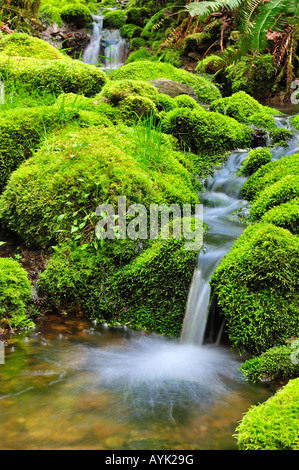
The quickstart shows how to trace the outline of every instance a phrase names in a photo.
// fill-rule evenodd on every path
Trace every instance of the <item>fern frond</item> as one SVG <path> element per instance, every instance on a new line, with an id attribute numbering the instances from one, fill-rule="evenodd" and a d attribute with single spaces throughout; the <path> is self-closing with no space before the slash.
<path id="1" fill-rule="evenodd" d="M 264 3 L 259 15 L 256 19 L 256 22 L 252 31 L 252 48 L 258 52 L 263 51 L 266 46 L 267 42 L 267 31 L 270 29 L 278 31 L 280 23 L 279 20 L 280 16 L 284 13 L 286 9 L 289 4 L 289 0 L 272 0 L 272 1 Z"/>
<path id="2" fill-rule="evenodd" d="M 211 1 L 193 2 L 185 6 L 187 10 L 192 17 L 196 16 L 207 17 L 213 13 L 217 12 L 223 8 L 227 10 L 234 10 L 242 5 L 243 0 L 217 0 L 215 1 Z"/>

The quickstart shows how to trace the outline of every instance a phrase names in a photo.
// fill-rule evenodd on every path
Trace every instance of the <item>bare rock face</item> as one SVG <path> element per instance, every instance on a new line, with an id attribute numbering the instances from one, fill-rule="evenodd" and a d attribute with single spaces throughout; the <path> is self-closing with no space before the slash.
<path id="1" fill-rule="evenodd" d="M 191 86 L 174 81 L 169 79 L 159 78 L 160 79 L 155 79 L 150 81 L 149 83 L 151 83 L 157 89 L 159 93 L 163 93 L 173 98 L 180 95 L 185 94 L 190 96 L 196 100 L 197 99 L 196 94 L 192 86 Z"/>

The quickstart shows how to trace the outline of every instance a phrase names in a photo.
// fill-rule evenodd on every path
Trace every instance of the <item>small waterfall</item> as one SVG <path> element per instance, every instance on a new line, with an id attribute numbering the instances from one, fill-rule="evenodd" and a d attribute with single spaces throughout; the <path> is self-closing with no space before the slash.
<path id="1" fill-rule="evenodd" d="M 90 42 L 84 51 L 82 57 L 82 62 L 100 66 L 103 68 L 112 70 L 117 68 L 124 64 L 127 58 L 129 50 L 127 39 L 122 38 L 119 30 L 111 30 L 103 28 L 104 16 L 100 14 L 93 15 L 93 30 Z"/>
<path id="2" fill-rule="evenodd" d="M 209 309 L 210 297 L 210 278 L 213 272 L 223 257 L 231 247 L 236 239 L 244 230 L 244 226 L 237 221 L 234 221 L 231 216 L 234 211 L 246 206 L 246 202 L 241 199 L 241 191 L 245 178 L 234 175 L 247 154 L 245 151 L 239 151 L 231 154 L 227 161 L 220 170 L 216 171 L 213 176 L 208 181 L 206 187 L 206 192 L 201 195 L 201 201 L 204 206 L 203 213 L 204 222 L 208 224 L 209 228 L 208 232 L 205 237 L 205 249 L 199 256 L 197 269 L 195 270 L 189 293 L 184 321 L 181 336 L 181 341 L 198 345 L 202 345 L 204 340 L 206 322 Z"/>
<path id="3" fill-rule="evenodd" d="M 194 273 L 189 293 L 181 335 L 181 342 L 194 344 L 199 346 L 203 345 L 210 304 L 210 277 L 221 260 L 230 249 L 246 227 L 232 216 L 237 209 L 246 208 L 247 202 L 242 199 L 242 187 L 246 178 L 235 175 L 237 171 L 248 152 L 244 151 L 238 151 L 232 153 L 221 169 L 216 171 L 206 184 L 206 192 L 200 195 L 201 201 L 204 206 L 203 215 L 204 222 L 209 226 L 205 239 L 205 249 L 199 255 L 197 268 Z M 289 144 L 288 149 L 281 147 L 270 149 L 273 161 L 285 156 L 298 152 L 298 133 L 295 132 L 295 136 Z M 282 127 L 290 129 L 289 118 L 282 116 L 275 118 L 277 127 Z M 222 321 L 215 344 L 219 343 L 225 325 Z"/>

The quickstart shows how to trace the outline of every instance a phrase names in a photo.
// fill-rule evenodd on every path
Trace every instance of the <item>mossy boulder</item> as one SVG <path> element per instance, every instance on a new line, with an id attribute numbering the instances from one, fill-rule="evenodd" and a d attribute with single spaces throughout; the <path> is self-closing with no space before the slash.
<path id="1" fill-rule="evenodd" d="M 122 100 L 119 106 L 119 110 L 124 120 L 127 124 L 130 122 L 138 121 L 141 117 L 145 118 L 150 118 L 151 115 L 154 118 L 158 117 L 158 111 L 156 107 L 154 102 L 150 99 L 146 97 L 135 95 L 131 95 Z"/>
<path id="2" fill-rule="evenodd" d="M 195 33 L 187 35 L 184 41 L 183 50 L 183 55 L 187 55 L 191 52 L 195 52 L 199 53 L 206 50 L 213 41 L 212 42 L 211 34 L 207 32 L 201 32 L 199 33 Z"/>
<path id="3" fill-rule="evenodd" d="M 264 352 L 271 347 L 282 345 L 287 338 L 299 336 L 298 307 L 298 250 L 299 246 L 298 237 L 286 230 L 271 224 L 260 223 L 247 227 L 217 268 L 212 276 L 212 288 L 217 300 L 218 307 L 226 319 L 226 327 L 231 345 L 256 355 Z"/>
<path id="4" fill-rule="evenodd" d="M 182 94 L 184 95 L 179 95 L 174 98 L 174 103 L 176 107 L 180 108 L 199 109 L 200 109 L 200 105 L 197 103 L 195 99 L 188 95 Z"/>
<path id="5" fill-rule="evenodd" d="M 58 50 L 46 42 L 36 37 L 30 36 L 24 33 L 14 33 L 12 34 L 6 35 L 0 38 L 0 53 L 12 57 L 29 57 L 38 59 L 51 60 L 64 59 L 67 57 Z"/>
<path id="6" fill-rule="evenodd" d="M 298 418 L 299 410 L 299 378 L 292 380 L 265 402 L 261 404 L 251 407 L 245 415 L 237 428 L 235 436 L 240 450 L 299 450 L 299 442 L 298 438 L 299 432 L 299 422 Z"/>
<path id="7" fill-rule="evenodd" d="M 267 223 L 271 223 L 277 226 L 288 230 L 294 234 L 299 234 L 299 199 L 295 198 L 287 202 L 275 206 L 263 214 L 260 220 Z"/>
<path id="8" fill-rule="evenodd" d="M 109 81 L 103 88 L 99 96 L 103 98 L 107 98 L 112 105 L 116 106 L 123 100 L 130 96 L 141 96 L 149 99 L 155 102 L 159 101 L 158 100 L 158 92 L 154 86 L 144 81 L 140 80 L 131 80 L 128 79 L 124 80 L 117 80 Z M 97 96 L 94 98 L 97 99 Z"/>
<path id="9" fill-rule="evenodd" d="M 139 80 L 148 81 L 161 78 L 168 79 L 184 84 L 192 86 L 197 96 L 197 101 L 205 103 L 209 103 L 221 97 L 221 94 L 219 90 L 212 82 L 205 78 L 190 73 L 185 70 L 177 68 L 168 63 L 147 61 L 142 60 L 127 64 L 112 72 L 110 77 L 114 80 L 134 79 Z"/>
<path id="10" fill-rule="evenodd" d="M 104 22 L 103 24 L 104 28 L 109 29 L 121 29 L 122 25 L 123 27 L 125 23 L 125 12 L 122 10 L 113 10 L 111 11 L 107 11 L 104 16 Z"/>
<path id="11" fill-rule="evenodd" d="M 280 158 L 282 160 L 272 161 L 264 165 L 251 175 L 245 183 L 242 188 L 242 193 L 244 198 L 251 202 L 255 200 L 264 189 L 273 184 L 277 182 L 282 178 L 289 175 L 299 175 L 299 153 L 298 153 Z"/>
<path id="12" fill-rule="evenodd" d="M 271 130 L 276 129 L 276 123 L 273 115 L 269 114 L 265 112 L 259 112 L 252 114 L 248 119 L 248 123 L 251 124 L 260 129 Z"/>
<path id="13" fill-rule="evenodd" d="M 194 203 L 198 202 L 197 189 L 188 167 L 187 158 L 179 152 L 173 150 L 171 143 L 165 139 L 155 148 L 152 141 L 140 138 L 139 129 L 104 127 L 89 127 L 83 128 L 73 125 L 66 128 L 46 142 L 34 156 L 26 161 L 12 174 L 0 200 L 2 224 L 16 232 L 27 245 L 42 246 L 53 244 L 60 240 L 74 238 L 81 243 L 94 239 L 95 210 L 99 203 L 108 200 L 113 206 L 117 204 L 119 195 L 126 196 L 128 204 L 141 203 L 147 206 L 151 203 Z"/>
<path id="14" fill-rule="evenodd" d="M 74 24 L 77 28 L 81 28 L 92 25 L 92 16 L 91 12 L 87 6 L 81 3 L 74 3 L 76 4 L 69 3 L 61 8 L 60 15 L 63 21 L 69 24 Z"/>
<path id="15" fill-rule="evenodd" d="M 270 209 L 281 204 L 291 200 L 294 198 L 299 197 L 299 181 L 298 176 L 291 175 L 287 175 L 271 185 L 265 188 L 259 195 L 255 200 L 250 210 L 251 217 L 254 221 L 258 220 Z"/>
<path id="16" fill-rule="evenodd" d="M 235 93 L 228 97 L 221 98 L 212 102 L 211 109 L 225 115 L 232 117 L 240 122 L 252 124 L 259 123 L 261 122 L 261 117 L 263 118 L 262 121 L 263 124 L 271 122 L 274 128 L 275 123 L 272 110 L 267 107 L 262 106 L 259 102 L 243 91 Z M 268 118 L 264 116 L 269 114 Z"/>
<path id="17" fill-rule="evenodd" d="M 251 149 L 248 155 L 243 161 L 241 166 L 240 169 L 241 174 L 246 175 L 244 176 L 249 176 L 256 172 L 260 167 L 271 161 L 272 157 L 271 153 L 270 152 L 267 148 L 262 148 L 258 149 Z"/>
<path id="18" fill-rule="evenodd" d="M 83 94 L 87 96 L 92 96 L 100 92 L 107 80 L 105 73 L 100 69 L 91 65 L 85 64 L 80 61 L 67 58 L 59 60 L 46 60 L 29 58 L 9 57 L 4 54 L 0 54 L 0 73 L 4 77 L 7 85 L 13 82 L 15 87 L 30 91 L 35 90 L 45 91 L 49 93 L 59 94 L 63 92 L 70 93 Z"/>
<path id="19" fill-rule="evenodd" d="M 255 382 L 266 382 L 284 380 L 294 378 L 299 376 L 299 362 L 293 359 L 297 352 L 296 349 L 298 340 L 290 339 L 284 345 L 272 347 L 260 355 L 247 360 L 242 364 L 240 368 L 243 374 L 246 379 Z"/>
<path id="20" fill-rule="evenodd" d="M 228 150 L 250 147 L 252 136 L 252 131 L 245 125 L 239 123 L 234 119 L 212 112 L 207 112 L 198 108 L 191 110 L 187 108 L 177 108 L 166 113 L 163 119 L 163 128 L 164 132 L 172 134 L 179 140 L 181 147 L 189 150 L 194 153 L 223 153 Z"/>
<path id="21" fill-rule="evenodd" d="M 33 326 L 33 322 L 29 318 L 28 313 L 29 303 L 32 297 L 31 286 L 25 269 L 15 260 L 8 258 L 0 258 L 0 331 L 8 328 L 8 326 L 16 329 Z"/>

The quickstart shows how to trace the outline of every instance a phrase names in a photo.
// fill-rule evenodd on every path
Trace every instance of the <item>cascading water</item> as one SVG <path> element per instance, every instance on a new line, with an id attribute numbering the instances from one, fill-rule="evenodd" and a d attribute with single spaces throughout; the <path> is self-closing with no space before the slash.
<path id="1" fill-rule="evenodd" d="M 93 15 L 93 30 L 90 42 L 82 54 L 82 62 L 104 67 L 103 68 L 114 70 L 124 64 L 128 55 L 129 48 L 127 40 L 121 37 L 120 31 L 115 29 L 103 29 L 104 16 L 100 14 Z"/>
<path id="2" fill-rule="evenodd" d="M 246 209 L 247 202 L 241 199 L 243 185 L 246 178 L 235 175 L 247 153 L 243 150 L 232 153 L 221 169 L 215 172 L 206 185 L 206 192 L 201 195 L 201 201 L 204 207 L 203 214 L 204 221 L 209 227 L 205 237 L 205 248 L 199 255 L 197 268 L 194 274 L 189 293 L 185 316 L 181 336 L 181 342 L 203 345 L 205 335 L 205 328 L 209 311 L 210 295 L 210 277 L 223 257 L 229 250 L 235 241 L 241 234 L 245 227 L 240 221 L 233 217 L 233 213 L 239 209 Z M 280 147 L 270 150 L 272 154 L 272 160 L 279 159 L 283 155 L 288 155 L 298 151 L 298 141 L 296 137 L 291 141 L 288 151 Z M 275 118 L 277 127 L 290 128 L 288 118 L 284 117 Z"/>

